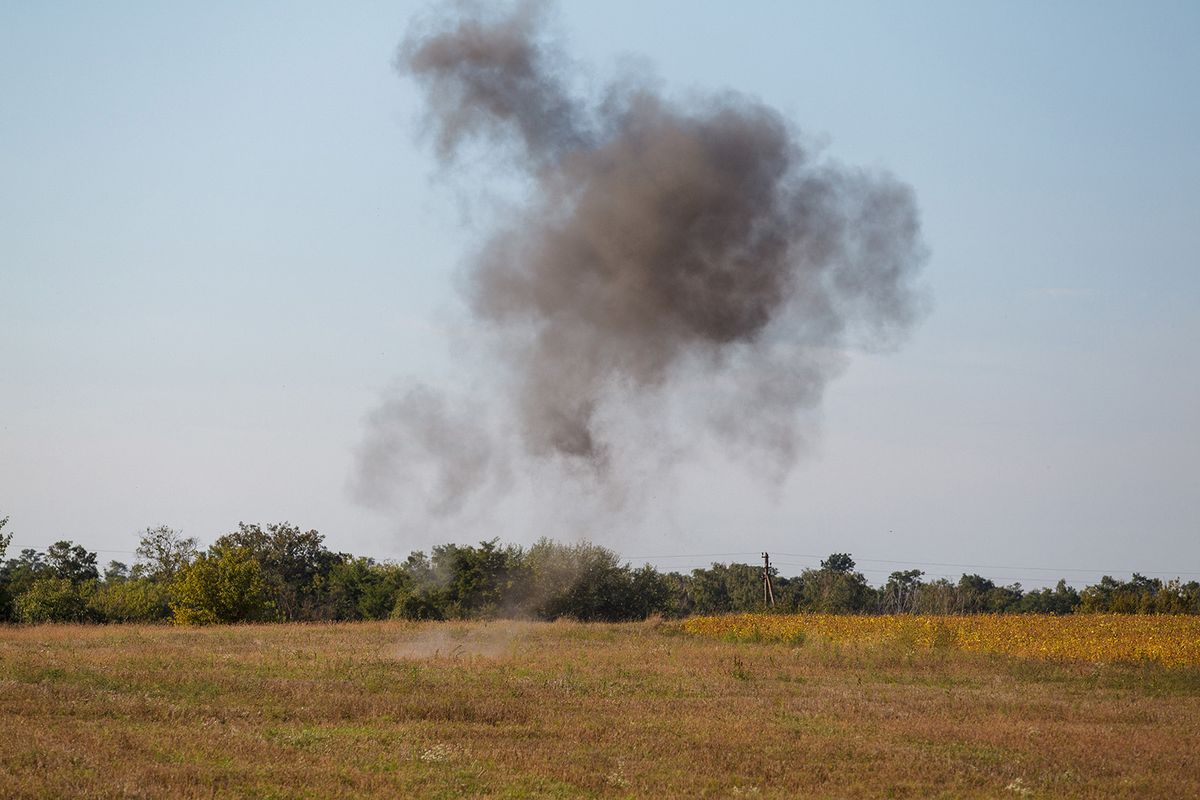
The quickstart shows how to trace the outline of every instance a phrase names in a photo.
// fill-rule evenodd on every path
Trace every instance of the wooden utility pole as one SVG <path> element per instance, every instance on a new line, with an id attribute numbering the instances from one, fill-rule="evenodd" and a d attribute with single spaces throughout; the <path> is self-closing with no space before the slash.
<path id="1" fill-rule="evenodd" d="M 763 551 L 762 555 L 764 564 L 762 574 L 763 578 L 764 606 L 769 605 L 774 608 L 775 602 L 770 574 L 769 554 Z"/>

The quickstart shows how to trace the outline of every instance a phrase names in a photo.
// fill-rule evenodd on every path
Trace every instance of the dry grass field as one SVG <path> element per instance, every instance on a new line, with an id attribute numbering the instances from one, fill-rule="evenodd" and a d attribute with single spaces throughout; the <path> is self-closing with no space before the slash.
<path id="1" fill-rule="evenodd" d="M 1200 797 L 1200 670 L 1151 664 L 1044 661 L 891 642 L 873 645 L 817 640 L 744 643 L 684 634 L 678 625 L 482 624 L 365 624 L 219 627 L 33 627 L 0 629 L 0 797 L 749 797 Z"/>

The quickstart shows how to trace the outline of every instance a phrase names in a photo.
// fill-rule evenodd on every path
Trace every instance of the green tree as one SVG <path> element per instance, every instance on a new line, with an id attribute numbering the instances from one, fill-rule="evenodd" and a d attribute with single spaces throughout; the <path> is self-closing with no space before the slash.
<path id="1" fill-rule="evenodd" d="M 668 609 L 669 588 L 666 580 L 650 567 L 634 570 L 622 563 L 614 551 L 586 542 L 565 546 L 542 538 L 525 555 L 524 586 L 516 593 L 522 607 L 541 619 L 568 617 L 583 621 L 620 621 L 645 618 L 652 613 L 660 613 Z"/>
<path id="2" fill-rule="evenodd" d="M 985 599 L 985 605 L 988 613 L 1004 614 L 1017 611 L 1024 596 L 1024 591 L 1019 582 L 1006 586 L 995 586 L 988 594 Z"/>
<path id="3" fill-rule="evenodd" d="M 8 560 L 0 570 L 0 601 L 4 602 L 3 615 L 5 619 L 13 621 L 83 621 L 87 616 L 87 596 L 93 590 L 98 573 L 95 554 L 69 541 L 59 541 L 49 547 L 45 554 L 31 548 L 23 549 L 18 558 Z M 63 588 L 66 583 L 76 587 L 70 592 Z"/>
<path id="4" fill-rule="evenodd" d="M 1026 592 L 1017 605 L 1014 610 L 1021 613 L 1065 614 L 1073 613 L 1080 602 L 1080 595 L 1076 590 L 1068 586 L 1064 580 L 1059 580 L 1054 590 L 1047 588 Z"/>
<path id="5" fill-rule="evenodd" d="M 4 559 L 12 538 L 12 533 L 4 534 L 3 530 L 9 522 L 9 517 L 0 518 L 0 622 L 7 621 L 12 618 L 11 601 L 11 594 L 9 584 L 9 571 Z"/>
<path id="6" fill-rule="evenodd" d="M 1195 614 L 1200 613 L 1200 582 L 1194 581 L 1183 583 L 1180 579 L 1176 578 L 1165 583 L 1155 596 L 1154 610 L 1158 613 L 1187 614 Z"/>
<path id="7" fill-rule="evenodd" d="M 439 587 L 428 585 L 410 585 L 401 589 L 397 594 L 392 613 L 393 618 L 411 620 L 447 620 L 449 604 L 446 591 Z"/>
<path id="8" fill-rule="evenodd" d="M 924 614 L 950 614 L 958 611 L 959 596 L 957 585 L 944 578 L 940 578 L 934 581 L 922 583 L 919 587 L 914 606 L 915 613 Z"/>
<path id="9" fill-rule="evenodd" d="M 802 576 L 788 577 L 776 575 L 772 567 L 772 580 L 777 603 L 776 610 L 781 613 L 795 613 L 804 609 L 804 582 Z"/>
<path id="10" fill-rule="evenodd" d="M 130 623 L 163 621 L 171 617 L 171 590 L 169 584 L 147 578 L 130 578 L 125 580 L 111 581 L 98 585 L 88 598 L 88 604 L 93 617 L 109 622 Z"/>
<path id="11" fill-rule="evenodd" d="M 922 585 L 921 579 L 924 575 L 923 571 L 915 569 L 896 571 L 891 573 L 883 589 L 882 596 L 882 610 L 886 613 L 910 613 L 915 610 L 918 598 Z"/>
<path id="12" fill-rule="evenodd" d="M 1003 606 L 1003 598 L 997 598 L 995 594 L 998 588 L 992 580 L 984 578 L 977 574 L 962 574 L 957 586 L 958 595 L 957 612 L 967 614 L 980 613 L 1003 610 L 1002 608 L 994 608 L 997 599 Z"/>
<path id="13" fill-rule="evenodd" d="M 332 619 L 349 620 L 384 619 L 391 616 L 400 593 L 411 585 L 411 579 L 401 566 L 393 564 L 380 564 L 369 558 L 353 558 L 342 554 L 340 561 L 331 567 L 326 583 L 326 607 Z"/>
<path id="14" fill-rule="evenodd" d="M 834 553 L 820 562 L 820 569 L 833 574 L 847 574 L 852 573 L 856 565 L 850 554 L 846 553 Z"/>
<path id="15" fill-rule="evenodd" d="M 103 573 L 103 580 L 107 583 L 115 583 L 127 580 L 131 577 L 130 570 L 127 564 L 116 560 L 110 560 Z"/>
<path id="16" fill-rule="evenodd" d="M 270 619 L 273 609 L 261 566 L 249 548 L 225 546 L 209 554 L 201 554 L 188 566 L 179 571 L 172 585 L 171 609 L 176 623 L 190 625 L 239 622 Z"/>
<path id="17" fill-rule="evenodd" d="M 61 540 L 51 545 L 47 550 L 45 560 L 47 568 L 56 576 L 77 583 L 89 580 L 96 580 L 99 576 L 96 553 L 87 551 L 83 546 L 66 540 Z"/>
<path id="18" fill-rule="evenodd" d="M 710 567 L 694 569 L 683 586 L 682 597 L 677 594 L 677 603 L 681 603 L 686 609 L 685 613 L 710 614 L 759 611 L 763 609 L 761 567 L 744 564 L 727 564 L 713 563 Z"/>
<path id="19" fill-rule="evenodd" d="M 330 618 L 326 602 L 327 578 L 334 565 L 342 560 L 323 546 L 323 536 L 314 530 L 305 531 L 285 521 L 262 527 L 256 524 L 239 523 L 238 530 L 220 537 L 209 550 L 215 552 L 230 548 L 248 550 L 259 563 L 267 589 L 280 617 L 285 620 L 310 620 Z"/>
<path id="20" fill-rule="evenodd" d="M 1080 596 L 1080 610 L 1086 613 L 1155 613 L 1159 604 L 1158 595 L 1165 587 L 1160 579 L 1152 579 L 1134 572 L 1129 581 L 1120 581 L 1104 575 L 1099 583 L 1085 588 Z"/>
<path id="21" fill-rule="evenodd" d="M 672 588 L 666 577 L 648 564 L 631 572 L 632 593 L 630 602 L 626 606 L 624 619 L 644 619 L 654 614 L 669 615 L 672 608 Z"/>
<path id="22" fill-rule="evenodd" d="M 194 537 L 183 537 L 180 532 L 164 524 L 153 528 L 148 527 L 142 532 L 136 552 L 146 565 L 144 569 L 146 576 L 154 580 L 170 582 L 181 569 L 190 564 L 198 555 L 198 543 Z"/>
<path id="23" fill-rule="evenodd" d="M 0 562 L 4 559 L 8 547 L 11 543 L 13 534 L 11 532 L 6 535 L 3 531 L 9 521 L 9 516 L 0 518 Z"/>
<path id="24" fill-rule="evenodd" d="M 876 593 L 867 583 L 862 573 L 854 571 L 855 563 L 848 553 L 835 553 L 823 561 L 819 570 L 806 570 L 802 576 L 803 583 L 802 602 L 805 610 L 826 613 L 850 613 L 873 609 L 877 600 Z"/>
<path id="25" fill-rule="evenodd" d="M 435 571 L 433 561 L 423 552 L 411 552 L 402 567 L 408 579 L 397 593 L 392 615 L 397 618 L 413 620 L 442 620 L 447 618 L 450 602 L 449 577 L 444 574 L 445 570 Z"/>
<path id="26" fill-rule="evenodd" d="M 90 613 L 89 601 L 95 590 L 95 581 L 78 582 L 51 574 L 45 574 L 34 581 L 30 587 L 16 598 L 15 604 L 19 620 L 28 623 L 63 622 L 82 622 L 94 619 Z"/>
<path id="27" fill-rule="evenodd" d="M 515 588 L 523 582 L 524 575 L 520 548 L 512 546 L 500 547 L 497 539 L 481 542 L 478 546 L 440 545 L 433 549 L 430 577 L 433 581 L 432 591 L 426 595 L 432 597 L 440 594 L 443 599 L 445 616 L 456 618 L 491 617 L 500 616 Z"/>
<path id="28" fill-rule="evenodd" d="M 15 604 L 15 599 L 30 588 L 36 579 L 45 571 L 46 567 L 43 554 L 33 548 L 24 548 L 17 558 L 7 560 L 0 569 L 0 599 L 4 604 L 0 610 L 5 621 L 19 621 L 19 616 Z"/>

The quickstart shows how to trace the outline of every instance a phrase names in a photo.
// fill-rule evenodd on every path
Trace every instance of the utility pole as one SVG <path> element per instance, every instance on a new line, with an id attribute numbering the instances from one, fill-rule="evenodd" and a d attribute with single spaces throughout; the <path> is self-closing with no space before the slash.
<path id="1" fill-rule="evenodd" d="M 764 606 L 769 605 L 774 608 L 775 602 L 770 574 L 769 554 L 766 552 L 762 552 L 763 562 L 763 570 L 762 574 L 763 578 Z"/>

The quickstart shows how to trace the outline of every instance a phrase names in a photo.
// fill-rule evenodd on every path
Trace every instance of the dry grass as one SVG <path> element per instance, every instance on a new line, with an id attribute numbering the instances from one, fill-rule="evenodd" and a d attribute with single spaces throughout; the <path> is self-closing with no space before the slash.
<path id="1" fill-rule="evenodd" d="M 771 797 L 1200 797 L 1200 671 L 1152 666 L 1043 663 L 946 650 L 818 644 L 744 644 L 672 634 L 668 626 L 555 624 L 429 625 L 372 624 L 191 629 L 128 626 L 0 628 L 0 796 L 7 797 L 305 797 L 748 796 Z"/>

